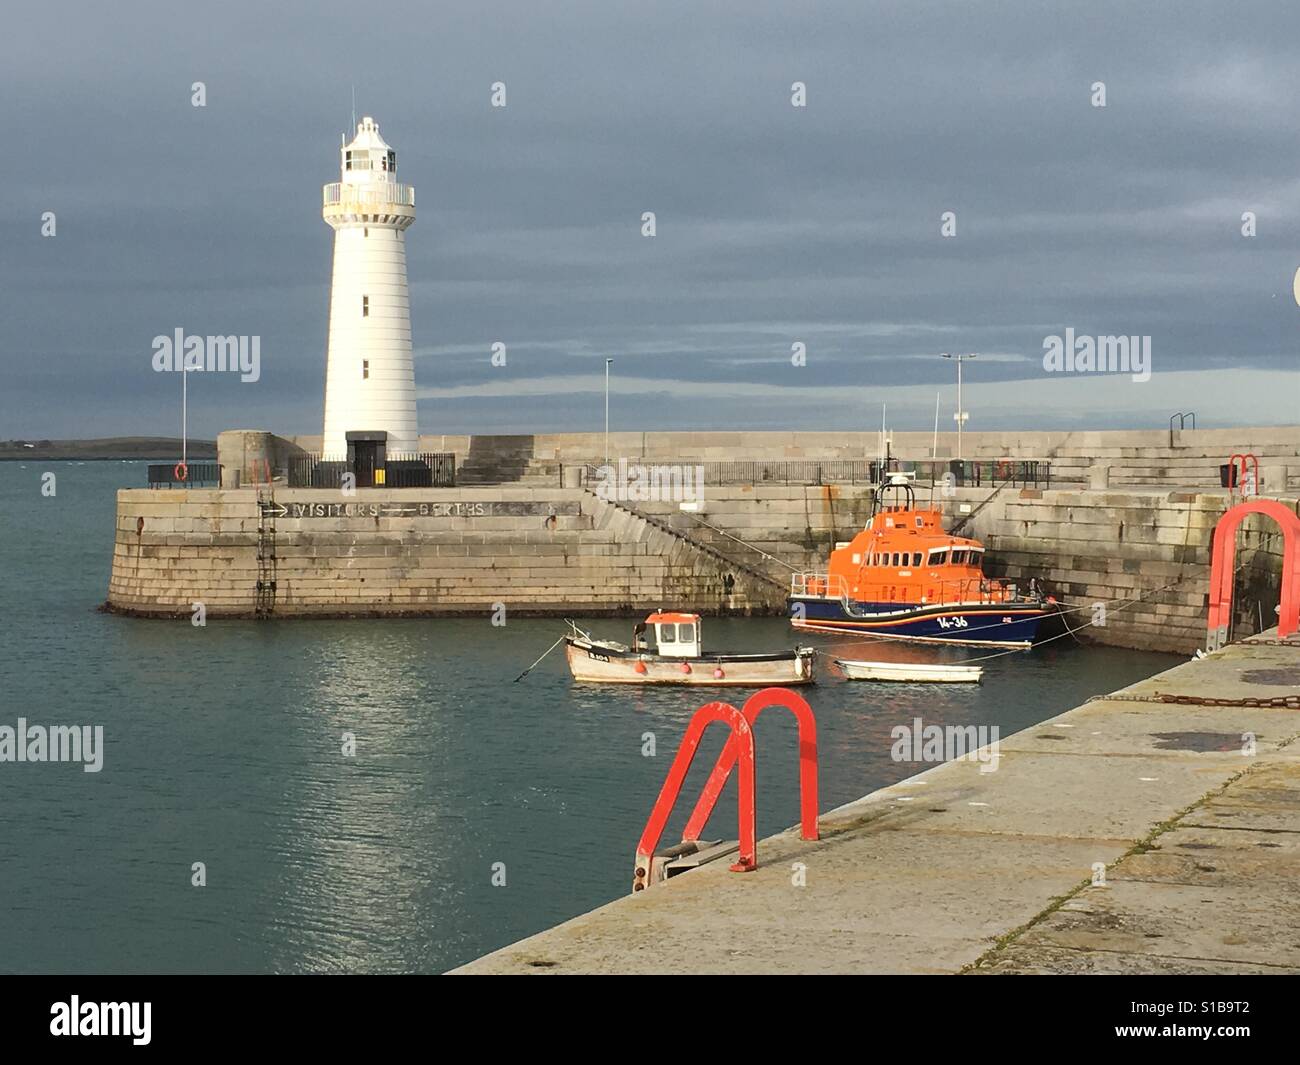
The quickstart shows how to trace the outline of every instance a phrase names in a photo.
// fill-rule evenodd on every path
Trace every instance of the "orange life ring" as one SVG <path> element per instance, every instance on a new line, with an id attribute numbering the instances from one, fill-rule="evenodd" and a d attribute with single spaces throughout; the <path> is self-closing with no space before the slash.
<path id="1" fill-rule="evenodd" d="M 173 470 L 174 479 L 181 482 L 187 481 L 188 470 L 187 465 L 182 462 L 178 462 L 175 466 Z"/>

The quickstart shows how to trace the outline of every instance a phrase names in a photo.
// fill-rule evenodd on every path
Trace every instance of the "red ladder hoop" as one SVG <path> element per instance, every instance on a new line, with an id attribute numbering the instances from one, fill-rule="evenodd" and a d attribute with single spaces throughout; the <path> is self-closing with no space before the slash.
<path id="1" fill-rule="evenodd" d="M 1278 630 L 1278 638 L 1285 638 L 1300 629 L 1300 518 L 1283 504 L 1274 500 L 1253 498 L 1229 508 L 1215 526 L 1212 541 L 1212 556 L 1208 603 L 1207 650 L 1217 650 L 1227 642 L 1231 622 L 1235 566 L 1236 534 L 1243 520 L 1250 514 L 1257 513 L 1271 517 L 1281 529 L 1283 536 L 1283 558 Z"/>
<path id="2" fill-rule="evenodd" d="M 692 717 L 637 846 L 633 891 L 639 891 L 661 880 L 659 865 L 670 859 L 654 854 L 706 728 L 717 721 L 728 725 L 731 732 L 683 832 L 683 844 L 696 844 L 732 771 L 739 765 L 739 859 L 729 868 L 734 872 L 749 872 L 757 868 L 755 815 L 755 755 L 752 725 L 765 707 L 782 704 L 793 712 L 798 723 L 800 776 L 801 837 L 806 840 L 817 840 L 818 779 L 815 717 L 804 698 L 785 688 L 767 688 L 753 695 L 740 711 L 730 704 L 719 702 L 702 705 Z"/>

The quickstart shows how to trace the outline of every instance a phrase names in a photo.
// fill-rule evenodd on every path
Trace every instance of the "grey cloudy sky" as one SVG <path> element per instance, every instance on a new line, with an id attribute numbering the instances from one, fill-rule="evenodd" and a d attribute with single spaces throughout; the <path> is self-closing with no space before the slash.
<path id="1" fill-rule="evenodd" d="M 261 335 L 261 381 L 191 377 L 191 429 L 206 436 L 230 426 L 320 432 L 332 231 L 320 219 L 320 185 L 337 179 L 339 135 L 349 126 L 351 89 L 397 151 L 400 178 L 417 186 L 419 219 L 406 236 L 422 432 L 535 432 L 600 428 L 604 357 L 615 357 L 613 418 L 616 428 L 860 428 L 877 426 L 883 401 L 896 428 L 929 428 L 938 391 L 951 426 L 953 368 L 940 351 L 980 351 L 968 370 L 970 427 L 1164 426 L 1171 411 L 1196 409 L 1202 425 L 1295 423 L 1300 400 L 1300 310 L 1291 291 L 1300 256 L 1300 14 L 1293 3 L 535 3 L 138 3 L 11 6 L 0 42 L 0 126 L 9 166 L 0 233 L 0 438 L 172 433 L 179 429 L 179 380 L 150 369 L 151 338 L 169 332 Z M 1043 339 L 1070 326 L 1080 334 L 1151 334 L 1153 379 L 1044 374 Z M 491 82 L 507 83 L 508 107 L 489 107 Z M 57 238 L 40 236 L 41 212 L 57 212 Z M 808 83 L 808 107 L 790 106 L 793 81 Z M 641 212 L 657 213 L 658 236 L 640 236 Z M 508 344 L 508 366 L 489 364 L 491 342 Z M 940 237 L 940 215 L 957 213 L 957 237 Z M 1258 236 L 1241 236 L 1242 212 L 1257 212 Z M 191 107 L 192 82 L 206 82 L 207 107 Z M 1090 106 L 1092 82 L 1106 83 L 1107 107 Z M 807 366 L 790 365 L 793 342 L 807 344 Z"/>

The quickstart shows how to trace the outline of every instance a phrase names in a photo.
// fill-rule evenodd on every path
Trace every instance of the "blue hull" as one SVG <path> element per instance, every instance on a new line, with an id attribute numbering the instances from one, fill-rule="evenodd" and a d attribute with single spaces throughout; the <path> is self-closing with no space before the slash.
<path id="1" fill-rule="evenodd" d="M 1043 618 L 1052 611 L 1034 602 L 1007 604 L 915 605 L 902 606 L 897 603 L 851 603 L 847 610 L 842 600 L 810 596 L 793 596 L 788 601 L 788 611 L 795 628 L 809 631 L 921 641 L 974 645 L 1027 647 L 1033 643 Z"/>

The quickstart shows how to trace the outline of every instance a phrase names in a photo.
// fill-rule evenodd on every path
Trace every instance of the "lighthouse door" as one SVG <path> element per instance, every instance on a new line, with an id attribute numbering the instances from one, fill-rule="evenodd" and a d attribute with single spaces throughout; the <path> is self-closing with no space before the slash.
<path id="1" fill-rule="evenodd" d="M 356 486 L 360 488 L 374 487 L 378 443 L 371 441 L 357 441 L 355 445 L 355 453 L 354 470 L 356 478 Z"/>
<path id="2" fill-rule="evenodd" d="M 355 486 L 359 488 L 368 488 L 384 484 L 384 473 L 386 462 L 386 431 L 348 431 L 346 435 L 348 467 L 355 477 Z"/>

